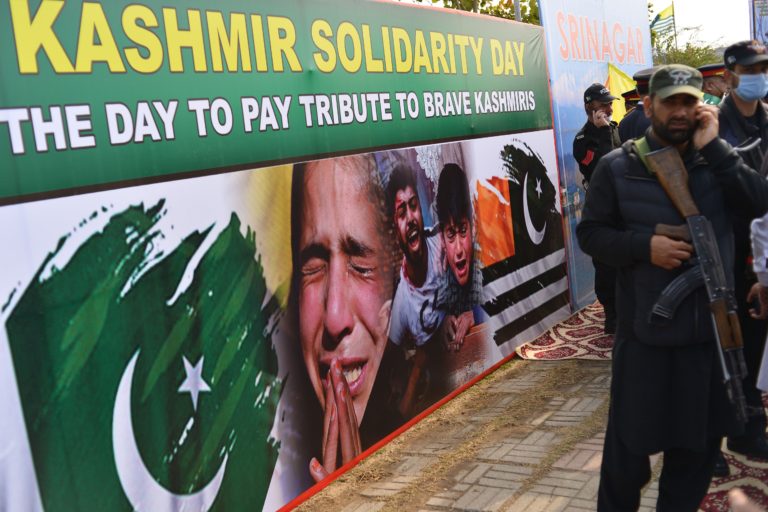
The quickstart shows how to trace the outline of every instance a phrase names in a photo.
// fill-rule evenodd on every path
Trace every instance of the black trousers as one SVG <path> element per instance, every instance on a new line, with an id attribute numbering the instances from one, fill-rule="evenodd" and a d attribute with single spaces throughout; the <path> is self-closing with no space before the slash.
<path id="1" fill-rule="evenodd" d="M 703 453 L 680 449 L 669 449 L 664 451 L 663 465 L 659 483 L 659 493 L 656 510 L 660 512 L 696 512 L 709 487 L 717 453 L 720 448 L 720 439 L 712 439 Z M 615 431 L 609 418 L 604 447 L 597 507 L 598 512 L 634 512 L 640 507 L 640 490 L 651 478 L 650 456 L 633 453 L 623 444 Z"/>
<path id="2" fill-rule="evenodd" d="M 605 327 L 612 332 L 615 331 L 617 314 L 616 313 L 616 268 L 593 259 L 593 263 L 595 271 L 595 281 L 594 279 L 595 292 L 599 302 L 602 304 L 605 312 Z"/>

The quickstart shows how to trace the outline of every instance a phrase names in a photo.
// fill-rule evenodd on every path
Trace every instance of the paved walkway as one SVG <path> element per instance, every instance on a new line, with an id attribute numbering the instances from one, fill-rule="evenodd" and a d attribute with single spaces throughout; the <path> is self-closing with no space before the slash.
<path id="1" fill-rule="evenodd" d="M 503 510 L 530 511 L 594 510 L 598 480 L 603 428 L 607 411 L 610 366 L 609 362 L 578 360 L 533 362 L 516 359 L 458 397 L 374 455 L 305 504 L 304 509 L 342 510 L 346 512 L 370 512 L 382 510 Z"/>
<path id="2" fill-rule="evenodd" d="M 303 505 L 299 510 L 340 510 L 344 512 L 407 511 L 492 511 L 547 512 L 595 510 L 610 379 L 610 362 L 581 360 L 550 361 L 527 361 L 516 359 L 456 398 L 353 469 Z M 654 511 L 660 460 L 653 460 L 654 480 L 644 491 L 641 511 Z"/>

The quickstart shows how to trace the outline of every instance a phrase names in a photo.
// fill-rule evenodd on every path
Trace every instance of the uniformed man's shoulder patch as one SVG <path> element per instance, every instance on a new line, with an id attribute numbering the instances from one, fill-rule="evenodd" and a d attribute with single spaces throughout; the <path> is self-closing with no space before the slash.
<path id="1" fill-rule="evenodd" d="M 593 150 L 589 149 L 586 154 L 584 158 L 580 161 L 580 163 L 587 166 L 593 161 L 595 154 Z"/>
<path id="2" fill-rule="evenodd" d="M 575 140 L 583 139 L 585 136 L 582 132 L 581 134 L 577 134 L 575 138 Z"/>

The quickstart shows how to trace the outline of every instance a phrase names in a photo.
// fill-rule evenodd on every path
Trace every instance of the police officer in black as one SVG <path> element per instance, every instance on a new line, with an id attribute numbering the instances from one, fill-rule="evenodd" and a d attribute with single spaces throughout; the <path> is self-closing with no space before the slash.
<path id="1" fill-rule="evenodd" d="M 587 121 L 576 135 L 573 145 L 573 155 L 586 182 L 590 180 L 592 173 L 600 158 L 620 145 L 618 134 L 617 123 L 610 119 L 613 113 L 612 102 L 616 99 L 603 84 L 594 83 L 587 88 L 584 93 L 585 110 L 587 115 Z"/>
<path id="2" fill-rule="evenodd" d="M 768 91 L 768 52 L 765 46 L 757 41 L 751 40 L 736 43 L 726 48 L 724 53 L 725 67 L 724 78 L 731 91 L 719 105 L 719 136 L 735 147 L 747 165 L 760 172 L 764 154 L 768 148 L 768 110 L 761 100 Z M 735 251 L 734 274 L 734 290 L 738 305 L 739 320 L 741 324 L 748 374 L 742 383 L 750 413 L 744 434 L 739 436 L 729 436 L 727 446 L 729 450 L 768 461 L 768 441 L 766 437 L 766 415 L 763 407 L 761 391 L 755 386 L 765 341 L 768 322 L 750 314 L 751 298 L 760 299 L 757 291 L 751 292 L 757 280 L 751 268 L 750 224 L 752 217 L 733 215 L 733 224 Z M 727 467 L 721 468 L 725 459 L 721 459 L 716 474 L 723 475 L 728 473 Z"/>
<path id="3" fill-rule="evenodd" d="M 602 84 L 594 83 L 587 88 L 584 93 L 585 110 L 587 115 L 587 121 L 575 137 L 573 144 L 573 155 L 578 163 L 580 171 L 584 177 L 585 185 L 591 179 L 592 173 L 601 158 L 614 149 L 620 146 L 617 123 L 610 119 L 613 112 L 612 103 L 616 98 Z M 593 263 L 595 270 L 595 292 L 599 301 L 603 305 L 605 313 L 605 321 L 604 330 L 606 334 L 614 334 L 616 326 L 615 288 L 615 269 L 593 258 Z"/>
<path id="4" fill-rule="evenodd" d="M 638 71 L 632 77 L 636 84 L 636 90 L 639 97 L 639 102 L 635 109 L 624 117 L 619 124 L 619 136 L 622 143 L 628 140 L 637 138 L 642 136 L 650 125 L 650 120 L 646 117 L 642 101 L 642 98 L 648 95 L 648 86 L 651 75 L 656 68 L 649 68 Z"/>
<path id="5" fill-rule="evenodd" d="M 737 149 L 746 163 L 756 170 L 760 170 L 763 158 L 768 151 L 768 107 L 760 101 L 768 92 L 768 51 L 762 43 L 754 40 L 749 40 L 730 45 L 724 52 L 725 66 L 724 79 L 731 91 L 720 104 L 720 136 Z M 750 144 L 759 141 L 757 145 Z"/>

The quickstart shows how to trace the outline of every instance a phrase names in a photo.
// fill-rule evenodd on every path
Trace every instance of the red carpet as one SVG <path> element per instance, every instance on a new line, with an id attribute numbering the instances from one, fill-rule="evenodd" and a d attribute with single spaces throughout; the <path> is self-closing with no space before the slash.
<path id="1" fill-rule="evenodd" d="M 516 354 L 524 359 L 551 360 L 579 358 L 584 359 L 610 360 L 613 343 L 613 336 L 604 334 L 603 329 L 604 315 L 602 307 L 599 303 L 594 303 L 550 329 L 535 340 L 517 348 Z"/>
<path id="2" fill-rule="evenodd" d="M 724 453 L 732 473 L 727 477 L 713 479 L 708 494 L 702 503 L 700 510 L 704 512 L 725 512 L 729 511 L 727 496 L 728 491 L 735 488 L 741 488 L 748 497 L 763 510 L 768 510 L 768 461 L 760 461 L 727 451 L 724 444 Z M 768 406 L 767 396 L 763 394 L 764 405 Z"/>
<path id="3" fill-rule="evenodd" d="M 755 460 L 749 460 L 744 456 L 725 451 L 725 455 L 731 470 L 731 476 L 713 479 L 708 494 L 702 503 L 700 510 L 704 512 L 725 512 L 729 511 L 727 496 L 728 491 L 735 488 L 741 488 L 750 499 L 760 506 L 762 510 L 768 510 L 768 462 L 759 462 Z"/>

